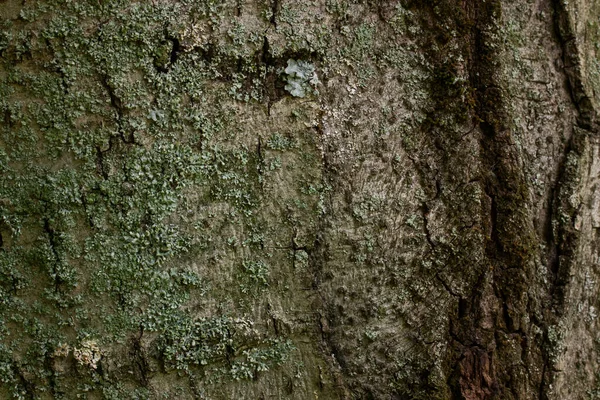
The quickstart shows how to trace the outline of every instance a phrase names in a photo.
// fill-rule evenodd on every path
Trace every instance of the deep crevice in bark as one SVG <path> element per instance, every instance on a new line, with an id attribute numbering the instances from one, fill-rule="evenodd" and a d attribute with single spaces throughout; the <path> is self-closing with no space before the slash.
<path id="1" fill-rule="evenodd" d="M 577 186 L 575 180 L 576 172 L 568 162 L 569 157 L 581 159 L 586 134 L 597 132 L 597 115 L 584 87 L 575 32 L 565 3 L 559 0 L 551 0 L 551 6 L 554 12 L 554 31 L 560 48 L 565 78 L 572 103 L 578 114 L 576 124 L 565 146 L 559 162 L 557 175 L 551 189 L 545 227 L 545 240 L 548 247 L 546 254 L 548 269 L 552 273 L 548 297 L 552 307 L 547 311 L 544 332 L 542 380 L 539 387 L 539 398 L 544 400 L 548 398 L 548 390 L 555 378 L 555 372 L 552 366 L 552 357 L 553 345 L 548 336 L 548 327 L 557 323 L 562 318 L 566 302 L 566 288 L 579 235 L 573 228 L 577 210 L 573 209 L 568 200 Z"/>
<path id="2" fill-rule="evenodd" d="M 484 265 L 468 273 L 472 275 L 465 297 L 458 297 L 457 314 L 451 317 L 448 384 L 455 397 L 463 399 L 483 399 L 500 394 L 509 383 L 504 381 L 505 377 L 496 373 L 495 368 L 498 362 L 495 350 L 496 346 L 493 330 L 504 328 L 495 326 L 490 333 L 481 327 L 485 305 L 483 301 L 486 288 L 492 284 L 500 302 L 508 297 L 509 290 L 503 286 L 516 284 L 515 292 L 520 293 L 524 290 L 522 283 L 502 279 L 508 269 L 524 269 L 527 257 L 519 247 L 511 248 L 510 236 L 513 232 L 507 224 L 516 209 L 523 206 L 525 185 L 520 171 L 510 169 L 507 165 L 516 155 L 509 132 L 505 127 L 505 114 L 501 92 L 494 76 L 497 66 L 494 59 L 493 34 L 496 18 L 500 18 L 500 5 L 498 1 L 482 3 L 471 1 L 459 4 L 450 1 L 439 4 L 420 3 L 419 7 L 426 30 L 437 32 L 432 41 L 424 45 L 435 62 L 432 96 L 436 104 L 423 130 L 438 133 L 431 145 L 447 168 L 452 171 L 452 159 L 448 157 L 449 148 L 465 137 L 464 129 L 451 134 L 443 123 L 444 115 L 451 115 L 458 126 L 474 125 L 466 134 L 475 132 L 476 126 L 482 136 L 481 141 L 483 171 L 477 179 L 491 200 L 490 215 L 484 214 L 491 231 L 486 250 L 487 260 L 491 265 Z M 466 68 L 469 81 L 462 85 L 457 77 L 462 66 L 455 62 L 456 54 L 449 55 L 454 31 L 460 32 L 462 39 L 460 53 L 466 60 Z M 462 264 L 474 262 L 468 254 L 465 258 L 452 256 L 444 262 L 453 266 L 454 272 L 463 275 Z M 456 295 L 440 276 L 435 276 L 449 294 Z M 428 224 L 425 229 L 429 245 L 433 247 Z M 421 209 L 426 220 L 427 205 Z M 423 181 L 431 181 L 431 176 L 424 176 Z M 461 246 L 473 246 L 466 240 Z M 427 170 L 417 166 L 418 172 Z M 452 201 L 450 197 L 442 202 Z M 454 204 L 446 204 L 450 209 Z"/>
<path id="3" fill-rule="evenodd" d="M 562 53 L 563 69 L 566 76 L 572 101 L 579 114 L 577 121 L 579 127 L 586 130 L 594 131 L 598 131 L 597 120 L 597 114 L 588 95 L 585 90 L 583 81 L 575 31 L 570 19 L 568 10 L 566 9 L 567 3 L 561 0 L 550 0 L 554 13 L 554 24 L 555 30 Z"/>
<path id="4" fill-rule="evenodd" d="M 116 116 L 115 120 L 118 134 L 121 140 L 125 144 L 138 144 L 135 139 L 135 136 L 133 132 L 129 132 L 129 137 L 127 137 L 123 126 L 123 123 L 125 115 L 125 109 L 122 102 L 121 98 L 117 94 L 113 86 L 110 82 L 110 79 L 108 75 L 102 74 L 100 81 L 109 96 L 111 107 L 116 111 Z"/>
<path id="5" fill-rule="evenodd" d="M 59 237 L 57 233 L 51 225 L 49 217 L 43 217 L 43 228 L 47 235 L 54 260 L 52 262 L 52 268 L 51 273 L 53 277 L 54 285 L 54 289 L 57 293 L 60 289 L 62 284 L 64 283 L 62 279 L 59 274 L 59 265 L 62 259 L 58 248 L 60 245 L 59 241 Z"/>
<path id="6" fill-rule="evenodd" d="M 280 10 L 281 5 L 280 4 L 280 0 L 270 0 L 271 12 L 270 23 L 273 27 L 277 28 L 277 17 Z"/>
<path id="7" fill-rule="evenodd" d="M 169 67 L 173 67 L 177 60 L 181 51 L 181 45 L 179 39 L 175 37 L 169 36 L 167 36 L 167 40 L 169 40 L 172 44 L 172 48 L 169 57 Z"/>
<path id="8" fill-rule="evenodd" d="M 149 387 L 149 375 L 150 369 L 146 353 L 141 340 L 144 332 L 143 326 L 140 325 L 139 336 L 132 336 L 131 341 L 130 350 L 129 354 L 131 358 L 134 371 L 134 376 L 141 386 L 147 388 Z"/>
<path id="9" fill-rule="evenodd" d="M 528 261 L 534 250 L 534 240 L 524 217 L 527 206 L 527 189 L 523 174 L 519 167 L 518 156 L 508 127 L 503 95 L 496 81 L 498 62 L 495 55 L 493 34 L 502 11 L 498 0 L 484 3 L 466 2 L 465 13 L 472 22 L 467 52 L 467 67 L 474 99 L 473 118 L 481 133 L 482 164 L 485 169 L 483 175 L 483 188 L 491 203 L 488 219 L 490 235 L 485 248 L 491 272 L 481 272 L 482 284 L 476 286 L 468 318 L 462 318 L 461 329 L 465 336 L 476 335 L 483 340 L 484 352 L 468 353 L 469 357 L 462 357 L 455 366 L 454 393 L 463 399 L 484 399 L 496 396 L 514 396 L 510 380 L 514 366 L 507 365 L 503 358 L 508 356 L 500 343 L 496 340 L 497 332 L 504 331 L 509 335 L 518 334 L 527 342 L 526 334 L 511 314 L 520 315 L 526 311 L 520 299 L 527 289 L 523 277 L 528 267 Z M 487 335 L 479 322 L 486 307 L 482 302 L 484 285 L 491 285 L 500 306 L 498 310 L 487 310 L 497 316 L 492 335 Z M 481 365 L 472 372 L 468 365 Z"/>

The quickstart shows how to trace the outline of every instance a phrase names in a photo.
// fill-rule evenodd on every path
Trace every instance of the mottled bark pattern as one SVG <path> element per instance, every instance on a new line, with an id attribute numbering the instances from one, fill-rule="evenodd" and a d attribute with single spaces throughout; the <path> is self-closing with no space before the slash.
<path id="1" fill-rule="evenodd" d="M 597 113 L 600 106 L 600 3 L 590 0 L 401 0 L 397 1 L 329 0 L 34 1 L 0 0 L 0 398 L 31 399 L 573 399 L 600 398 L 600 329 L 598 319 L 600 284 L 600 140 Z"/>

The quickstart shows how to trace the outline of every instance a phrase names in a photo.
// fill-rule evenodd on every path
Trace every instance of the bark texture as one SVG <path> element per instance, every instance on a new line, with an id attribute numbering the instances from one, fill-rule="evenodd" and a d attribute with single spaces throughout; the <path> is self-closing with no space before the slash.
<path id="1" fill-rule="evenodd" d="M 34 1 L 0 0 L 0 397 L 20 399 L 594 399 L 599 398 L 600 326 L 600 140 L 597 113 L 600 106 L 600 3 L 592 0 L 330 0 Z"/>

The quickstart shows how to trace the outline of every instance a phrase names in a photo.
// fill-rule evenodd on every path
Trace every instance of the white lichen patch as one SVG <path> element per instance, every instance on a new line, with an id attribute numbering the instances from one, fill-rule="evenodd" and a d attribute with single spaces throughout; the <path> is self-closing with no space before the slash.
<path id="1" fill-rule="evenodd" d="M 285 88 L 292 96 L 299 97 L 304 97 L 308 94 L 316 92 L 315 86 L 319 84 L 319 80 L 315 70 L 315 66 L 307 61 L 299 60 L 289 59 L 285 72 L 287 75 L 287 84 Z"/>
<path id="2" fill-rule="evenodd" d="M 102 355 L 99 347 L 96 342 L 91 340 L 88 340 L 83 342 L 80 348 L 74 348 L 73 353 L 75 358 L 81 366 L 85 366 L 92 369 L 97 369 L 98 365 Z"/>

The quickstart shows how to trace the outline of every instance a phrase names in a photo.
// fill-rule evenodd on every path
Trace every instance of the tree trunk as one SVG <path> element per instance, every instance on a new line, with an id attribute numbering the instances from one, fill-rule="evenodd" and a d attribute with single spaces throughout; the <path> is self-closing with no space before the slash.
<path id="1" fill-rule="evenodd" d="M 40 1 L 1 0 L 0 5 L 0 398 L 11 399 L 599 399 L 600 217 L 600 140 L 597 116 L 600 99 L 600 2 L 585 0 L 422 0 L 372 1 L 364 0 Z"/>

